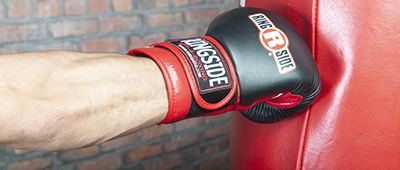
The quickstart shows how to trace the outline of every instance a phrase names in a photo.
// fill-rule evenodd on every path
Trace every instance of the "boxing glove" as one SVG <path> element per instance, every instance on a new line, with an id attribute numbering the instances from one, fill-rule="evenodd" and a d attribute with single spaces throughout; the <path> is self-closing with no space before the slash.
<path id="1" fill-rule="evenodd" d="M 149 47 L 134 49 L 128 52 L 129 55 L 150 57 L 158 64 L 164 76 L 168 92 L 169 108 L 167 116 L 160 124 L 171 123 L 187 118 L 219 114 L 232 110 L 239 110 L 247 119 L 260 123 L 273 123 L 296 115 L 307 109 L 314 101 L 321 88 L 319 73 L 314 60 L 306 44 L 293 26 L 282 15 L 263 9 L 244 7 L 234 9 L 221 14 L 211 22 L 205 36 L 178 40 L 170 40 L 153 44 Z"/>

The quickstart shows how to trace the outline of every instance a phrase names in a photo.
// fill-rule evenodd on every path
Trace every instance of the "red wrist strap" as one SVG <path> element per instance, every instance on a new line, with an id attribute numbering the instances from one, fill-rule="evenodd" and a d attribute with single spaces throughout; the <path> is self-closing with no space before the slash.
<path id="1" fill-rule="evenodd" d="M 211 111 L 219 109 L 231 101 L 235 94 L 239 93 L 237 76 L 232 61 L 222 46 L 214 39 L 208 36 L 193 38 L 181 40 L 163 42 L 154 44 L 151 46 L 165 48 L 171 51 L 181 62 L 186 74 L 194 98 L 196 102 L 200 107 Z M 204 55 L 210 60 L 207 61 L 217 61 L 220 65 L 219 69 L 223 69 L 226 80 L 227 84 L 212 86 L 202 86 L 200 82 L 207 84 L 211 84 L 210 82 L 212 79 L 204 72 L 207 72 L 207 66 L 204 62 L 204 58 L 199 55 L 200 51 L 205 51 L 209 52 L 212 51 L 212 55 L 208 54 Z M 210 102 L 204 99 L 205 94 L 210 93 L 214 93 L 222 89 L 229 89 L 228 93 L 224 95 L 222 99 L 217 102 Z M 190 43 L 194 43 L 194 47 L 189 46 Z M 196 72 L 196 67 L 201 70 Z M 198 76 L 202 72 L 203 77 Z M 218 65 L 214 63 L 208 65 Z M 215 60 L 209 59 L 213 57 Z M 237 102 L 233 104 L 238 104 L 238 100 Z"/>

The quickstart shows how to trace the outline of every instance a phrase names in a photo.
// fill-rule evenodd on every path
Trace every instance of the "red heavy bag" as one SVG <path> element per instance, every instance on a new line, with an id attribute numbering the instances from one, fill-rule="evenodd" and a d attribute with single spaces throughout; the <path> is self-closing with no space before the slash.
<path id="1" fill-rule="evenodd" d="M 400 48 L 400 1 L 395 0 L 375 1 L 351 0 L 306 0 L 302 1 L 294 0 L 249 0 L 239 2 L 244 6 L 263 8 L 280 13 L 292 23 L 307 43 L 314 56 L 321 75 L 322 89 L 314 104 L 308 110 L 296 117 L 273 124 L 260 124 L 249 121 L 240 114 L 233 114 L 230 161 L 230 169 L 236 170 L 251 169 L 400 169 L 400 61 L 398 48 Z"/>

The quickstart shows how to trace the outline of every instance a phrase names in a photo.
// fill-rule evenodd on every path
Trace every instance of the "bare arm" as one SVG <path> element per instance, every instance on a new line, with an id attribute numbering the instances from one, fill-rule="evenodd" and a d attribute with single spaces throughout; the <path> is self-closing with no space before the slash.
<path id="1" fill-rule="evenodd" d="M 83 53 L 59 51 L 52 52 L 28 53 L 21 54 L 0 56 L 0 145 L 10 147 L 31 150 L 49 151 L 73 149 L 90 145 L 98 144 L 119 136 L 135 132 L 160 122 L 166 116 L 168 107 L 167 93 L 163 76 L 157 65 L 150 59 L 142 57 L 132 57 L 118 54 L 96 53 Z"/>

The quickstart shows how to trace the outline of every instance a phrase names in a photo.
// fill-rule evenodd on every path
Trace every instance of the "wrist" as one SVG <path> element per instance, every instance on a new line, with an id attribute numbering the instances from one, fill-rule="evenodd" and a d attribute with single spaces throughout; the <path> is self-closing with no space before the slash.
<path id="1" fill-rule="evenodd" d="M 169 103 L 167 116 L 159 124 L 174 122 L 185 116 L 189 112 L 190 108 L 191 94 L 189 85 L 186 79 L 186 76 L 181 65 L 181 64 L 174 54 L 165 49 L 159 48 L 153 48 L 145 48 L 133 49 L 127 53 L 133 56 L 140 54 L 143 54 L 151 58 L 159 67 L 163 74 L 167 89 L 168 95 L 168 99 Z"/>

